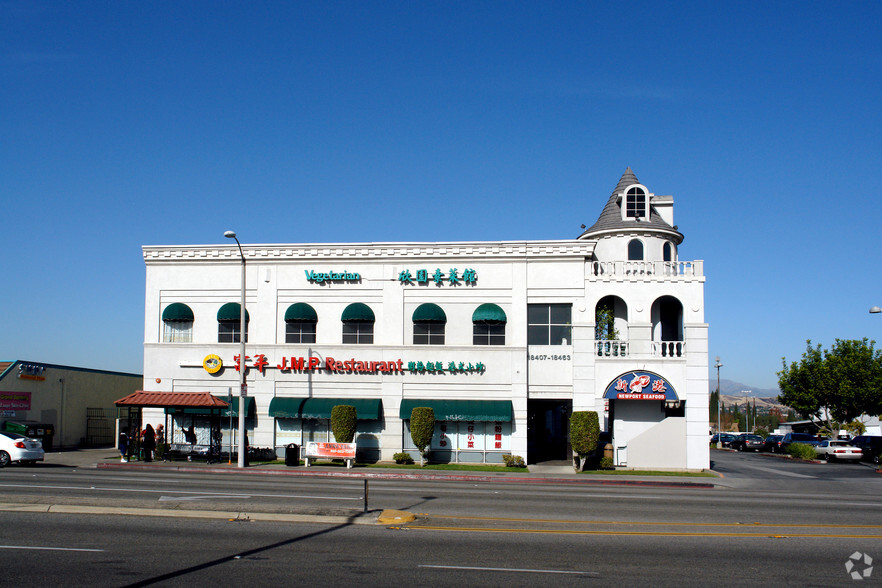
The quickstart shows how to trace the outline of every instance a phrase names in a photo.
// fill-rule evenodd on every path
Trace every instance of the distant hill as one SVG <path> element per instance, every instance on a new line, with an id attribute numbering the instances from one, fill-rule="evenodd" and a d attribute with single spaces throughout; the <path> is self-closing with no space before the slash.
<path id="1" fill-rule="evenodd" d="M 724 396 L 736 396 L 741 397 L 746 396 L 768 398 L 775 398 L 781 393 L 778 388 L 767 389 L 761 388 L 753 388 L 746 384 L 725 379 L 721 379 L 720 384 L 721 394 Z M 716 390 L 716 379 L 712 377 L 709 381 L 709 393 Z"/>

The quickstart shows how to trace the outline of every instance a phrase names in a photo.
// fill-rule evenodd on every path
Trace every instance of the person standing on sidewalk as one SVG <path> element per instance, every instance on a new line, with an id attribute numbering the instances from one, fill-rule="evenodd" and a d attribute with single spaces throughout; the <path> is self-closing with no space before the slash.
<path id="1" fill-rule="evenodd" d="M 118 442 L 118 449 L 120 453 L 122 463 L 127 463 L 127 454 L 129 442 L 128 436 L 125 431 L 120 431 Z"/>
<path id="2" fill-rule="evenodd" d="M 156 447 L 155 432 L 151 424 L 148 424 L 143 434 L 142 439 L 144 455 L 144 462 L 152 462 L 153 451 Z"/>

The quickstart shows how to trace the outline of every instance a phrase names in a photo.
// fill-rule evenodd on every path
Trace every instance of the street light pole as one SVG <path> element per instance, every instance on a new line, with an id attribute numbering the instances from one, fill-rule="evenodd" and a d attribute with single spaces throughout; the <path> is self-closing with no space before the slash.
<path id="1" fill-rule="evenodd" d="M 241 259 L 241 291 L 240 314 L 240 358 L 239 362 L 240 388 L 238 414 L 239 433 L 238 444 L 238 458 L 237 465 L 240 469 L 245 467 L 245 404 L 247 396 L 246 375 L 245 335 L 246 315 L 245 301 L 246 291 L 246 260 L 240 243 L 234 231 L 229 230 L 224 233 L 225 237 L 234 239 L 238 247 Z"/>
<path id="2" fill-rule="evenodd" d="M 715 359 L 715 367 L 717 371 L 717 377 L 718 411 L 718 435 L 722 435 L 721 424 L 721 401 L 720 378 L 720 368 L 724 365 L 720 362 L 720 358 L 718 355 Z M 721 437 L 718 437 L 721 447 L 722 443 Z"/>

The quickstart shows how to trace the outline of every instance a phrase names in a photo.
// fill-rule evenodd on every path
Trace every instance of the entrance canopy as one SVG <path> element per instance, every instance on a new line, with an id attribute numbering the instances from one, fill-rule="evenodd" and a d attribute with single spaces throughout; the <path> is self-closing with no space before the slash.
<path id="1" fill-rule="evenodd" d="M 439 399 L 403 399 L 400 406 L 399 416 L 403 420 L 410 420 L 413 407 L 429 407 L 433 409 L 436 421 L 466 421 L 512 422 L 512 404 L 510 400 L 461 400 Z"/>
<path id="2" fill-rule="evenodd" d="M 229 404 L 207 392 L 153 392 L 140 390 L 118 400 L 114 404 L 119 407 L 126 406 L 166 408 L 191 408 L 220 409 L 227 408 Z"/>
<path id="3" fill-rule="evenodd" d="M 619 376 L 608 386 L 604 394 L 604 399 L 628 400 L 654 400 L 679 401 L 678 395 L 670 383 L 656 373 L 642 371 L 633 371 Z"/>
<path id="4" fill-rule="evenodd" d="M 268 411 L 269 416 L 279 418 L 324 419 L 330 419 L 333 407 L 340 405 L 349 405 L 356 407 L 356 416 L 358 420 L 380 420 L 382 416 L 382 399 L 350 398 L 306 398 L 276 397 L 271 400 Z"/>
<path id="5" fill-rule="evenodd" d="M 213 414 L 217 407 L 203 407 L 166 407 L 166 414 Z M 239 398 L 234 395 L 231 399 L 228 395 L 226 402 L 230 405 L 222 409 L 219 413 L 221 417 L 238 417 L 239 411 Z M 245 407 L 245 416 L 249 418 L 254 418 L 256 414 L 256 405 L 254 397 L 246 397 L 244 405 Z"/>

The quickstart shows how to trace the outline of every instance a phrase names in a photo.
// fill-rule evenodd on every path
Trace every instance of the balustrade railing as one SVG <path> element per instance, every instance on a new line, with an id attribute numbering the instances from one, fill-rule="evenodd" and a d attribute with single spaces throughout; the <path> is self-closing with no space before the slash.
<path id="1" fill-rule="evenodd" d="M 595 340 L 596 357 L 609 358 L 621 358 L 634 356 L 631 346 L 631 342 L 620 340 Z M 650 353 L 652 357 L 671 358 L 681 358 L 685 357 L 686 349 L 686 341 L 650 341 Z M 637 355 L 641 355 L 646 352 L 638 352 Z"/>
<path id="2" fill-rule="evenodd" d="M 683 277 L 694 277 L 703 275 L 703 261 L 611 261 L 607 262 L 595 261 L 590 264 L 589 272 L 593 275 L 599 277 Z"/>
<path id="3" fill-rule="evenodd" d="M 602 357 L 626 357 L 628 354 L 628 342 L 619 340 L 598 340 L 596 343 L 597 356 Z"/>
<path id="4" fill-rule="evenodd" d="M 658 357 L 682 357 L 685 355 L 686 347 L 686 343 L 683 341 L 652 341 L 652 355 Z"/>

